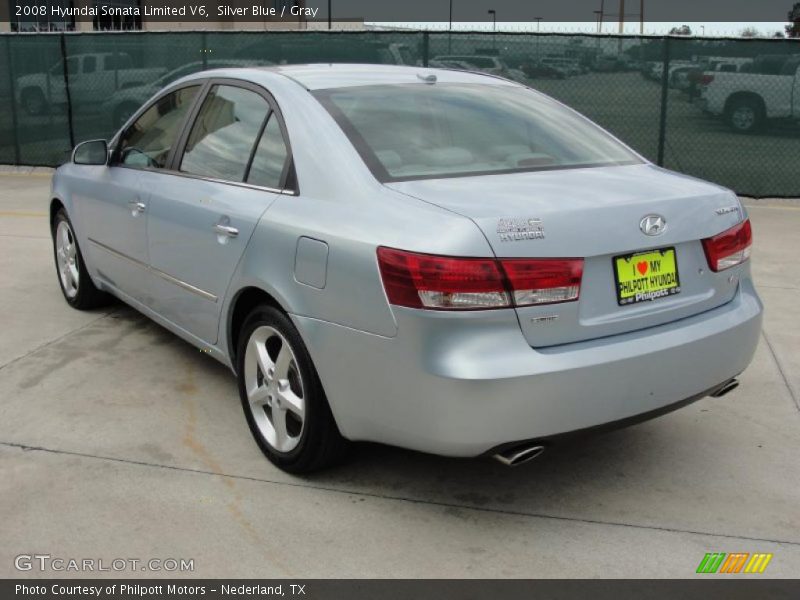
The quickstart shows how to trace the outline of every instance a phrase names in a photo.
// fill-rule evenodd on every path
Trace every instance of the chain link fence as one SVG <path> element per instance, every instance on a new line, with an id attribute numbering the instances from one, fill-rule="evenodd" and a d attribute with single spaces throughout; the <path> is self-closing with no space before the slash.
<path id="1" fill-rule="evenodd" d="M 571 35 L 564 34 L 431 32 L 164 32 L 29 34 L 0 35 L 0 164 L 56 166 L 66 160 L 74 143 L 95 138 L 110 138 L 127 117 L 160 88 L 183 75 L 206 68 L 316 62 L 399 64 L 478 70 L 514 79 L 554 97 L 588 116 L 658 165 L 726 185 L 741 194 L 755 196 L 800 196 L 800 40 Z"/>

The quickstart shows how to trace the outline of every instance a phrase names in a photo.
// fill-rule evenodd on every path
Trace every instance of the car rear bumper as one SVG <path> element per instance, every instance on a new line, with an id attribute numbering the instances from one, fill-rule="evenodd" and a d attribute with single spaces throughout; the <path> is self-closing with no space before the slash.
<path id="1" fill-rule="evenodd" d="M 495 311 L 474 316 L 394 308 L 399 334 L 389 339 L 314 319 L 293 315 L 315 362 L 340 430 L 349 439 L 375 441 L 442 455 L 475 456 L 516 441 L 541 439 L 669 411 L 672 405 L 701 397 L 742 372 L 752 359 L 761 330 L 762 305 L 749 278 L 745 278 L 732 301 L 716 309 L 660 326 L 590 341 L 533 349 L 526 343 L 513 311 Z"/>

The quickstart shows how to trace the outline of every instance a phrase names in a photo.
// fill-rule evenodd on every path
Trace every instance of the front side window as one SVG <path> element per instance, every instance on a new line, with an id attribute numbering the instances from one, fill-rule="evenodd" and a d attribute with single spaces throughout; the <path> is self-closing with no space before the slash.
<path id="1" fill-rule="evenodd" d="M 119 162 L 127 166 L 143 168 L 164 168 L 171 150 L 180 132 L 186 114 L 200 88 L 199 84 L 179 89 L 160 98 L 137 119 L 122 135 L 118 147 Z"/>
<path id="2" fill-rule="evenodd" d="M 269 119 L 254 155 L 247 182 L 253 184 L 277 189 L 281 188 L 283 175 L 287 162 L 288 150 L 281 131 L 277 116 L 274 112 Z"/>
<path id="3" fill-rule="evenodd" d="M 181 164 L 180 170 L 188 173 L 237 182 L 244 181 L 248 163 L 257 138 L 270 109 L 269 104 L 261 95 L 249 90 L 231 86 L 219 85 L 212 88 L 205 100 L 190 133 Z"/>
<path id="4" fill-rule="evenodd" d="M 416 179 L 520 172 L 540 170 L 632 164 L 642 162 L 636 155 L 601 129 L 553 100 L 524 88 L 504 85 L 437 83 L 430 85 L 420 83 L 366 86 L 320 90 L 313 93 L 338 123 L 376 177 L 383 182 Z"/>

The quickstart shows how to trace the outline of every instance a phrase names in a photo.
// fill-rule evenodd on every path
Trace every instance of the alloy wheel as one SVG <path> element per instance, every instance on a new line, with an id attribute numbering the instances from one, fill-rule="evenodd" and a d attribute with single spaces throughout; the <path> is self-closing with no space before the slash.
<path id="1" fill-rule="evenodd" d="M 260 326 L 253 331 L 246 346 L 244 362 L 244 381 L 249 407 L 258 430 L 271 447 L 279 452 L 288 453 L 295 449 L 300 441 L 304 428 L 306 408 L 303 386 L 296 357 L 286 337 L 273 327 L 267 326 Z"/>
<path id="2" fill-rule="evenodd" d="M 77 254 L 77 246 L 74 234 L 67 222 L 62 220 L 57 226 L 55 238 L 57 263 L 60 280 L 66 296 L 71 299 L 77 297 L 79 286 L 79 272 Z"/>

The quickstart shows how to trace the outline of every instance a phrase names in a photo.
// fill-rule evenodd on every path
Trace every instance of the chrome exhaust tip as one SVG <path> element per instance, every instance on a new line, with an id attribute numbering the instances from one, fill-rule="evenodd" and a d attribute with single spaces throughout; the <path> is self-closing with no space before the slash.
<path id="1" fill-rule="evenodd" d="M 527 462 L 541 455 L 544 451 L 545 447 L 541 445 L 523 445 L 516 446 L 493 455 L 494 458 L 504 465 L 511 467 L 517 466 Z"/>
<path id="2" fill-rule="evenodd" d="M 717 398 L 721 397 L 727 394 L 735 389 L 739 386 L 739 382 L 735 377 L 722 386 L 715 392 L 710 396 Z"/>

